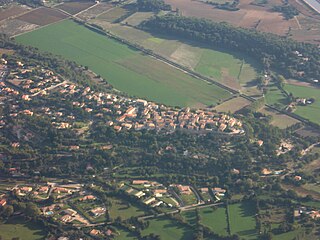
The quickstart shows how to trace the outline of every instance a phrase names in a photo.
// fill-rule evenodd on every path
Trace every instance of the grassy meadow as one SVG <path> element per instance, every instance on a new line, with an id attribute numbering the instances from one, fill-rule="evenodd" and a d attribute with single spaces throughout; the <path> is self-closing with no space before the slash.
<path id="1" fill-rule="evenodd" d="M 181 39 L 176 39 L 163 35 L 156 35 L 128 26 L 116 24 L 111 25 L 101 19 L 91 21 L 116 35 L 129 41 L 140 45 L 155 52 L 167 58 L 206 76 L 211 77 L 217 81 L 234 88 L 241 90 L 245 93 L 251 95 L 261 94 L 254 82 L 260 67 L 256 62 L 249 58 L 238 53 L 232 53 L 219 49 L 215 50 L 201 44 Z M 135 21 L 135 17 L 138 22 L 140 17 L 141 16 L 135 14 L 123 21 Z"/>
<path id="2" fill-rule="evenodd" d="M 15 238 L 24 239 L 30 239 L 37 240 L 44 239 L 46 235 L 45 231 L 42 230 L 40 226 L 36 225 L 35 223 L 29 222 L 21 218 L 11 218 L 5 223 L 0 223 L 0 235 L 2 239 L 7 240 Z"/>
<path id="3" fill-rule="evenodd" d="M 230 93 L 216 86 L 194 78 L 166 64 L 143 54 L 113 40 L 107 37 L 92 31 L 70 20 L 66 20 L 17 37 L 17 41 L 26 45 L 30 45 L 51 53 L 62 56 L 77 63 L 88 67 L 95 72 L 103 77 L 117 89 L 132 95 L 165 104 L 175 106 L 179 106 L 202 107 L 206 105 L 215 104 L 226 98 L 230 97 Z"/>
<path id="4" fill-rule="evenodd" d="M 239 235 L 241 239 L 257 239 L 256 223 L 255 219 L 255 215 L 256 213 L 254 207 L 251 202 L 244 202 L 236 204 L 232 204 L 228 206 L 229 218 L 231 233 L 231 234 L 235 234 Z"/>
<path id="5" fill-rule="evenodd" d="M 150 220 L 149 221 L 149 227 L 147 228 L 142 231 L 142 236 L 148 235 L 152 233 L 153 233 L 160 236 L 160 239 L 171 240 L 192 240 L 193 238 L 193 234 L 191 230 L 184 226 L 177 223 L 172 220 L 165 218 L 158 218 Z"/>

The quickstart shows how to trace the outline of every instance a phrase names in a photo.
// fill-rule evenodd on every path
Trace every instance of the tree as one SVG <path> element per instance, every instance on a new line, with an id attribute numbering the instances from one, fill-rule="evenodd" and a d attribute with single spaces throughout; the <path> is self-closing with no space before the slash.
<path id="1" fill-rule="evenodd" d="M 13 206 L 9 205 L 5 205 L 3 209 L 3 213 L 2 213 L 4 217 L 9 218 L 14 212 Z"/>

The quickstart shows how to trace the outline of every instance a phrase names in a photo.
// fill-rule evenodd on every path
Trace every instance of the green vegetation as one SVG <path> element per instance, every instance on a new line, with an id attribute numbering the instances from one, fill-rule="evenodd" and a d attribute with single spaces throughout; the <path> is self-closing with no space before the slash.
<path id="1" fill-rule="evenodd" d="M 238 234 L 241 238 L 250 239 L 256 239 L 257 237 L 255 217 L 256 212 L 255 211 L 254 206 L 251 202 L 247 201 L 241 203 L 229 205 L 228 207 L 229 215 L 229 220 L 231 232 L 231 234 Z"/>
<path id="2" fill-rule="evenodd" d="M 297 108 L 295 112 L 294 113 L 303 117 L 315 123 L 320 124 L 320 120 L 319 116 L 320 112 L 320 93 L 319 89 L 310 87 L 302 86 L 298 86 L 294 85 L 286 84 L 284 88 L 288 93 L 292 93 L 294 97 L 301 98 L 314 98 L 315 102 L 309 105 L 303 106 L 297 106 Z"/>
<path id="3" fill-rule="evenodd" d="M 107 37 L 92 31 L 72 21 L 67 20 L 17 37 L 18 42 L 37 47 L 41 50 L 48 51 L 63 56 L 80 64 L 87 66 L 95 72 L 103 77 L 117 89 L 133 95 L 169 105 L 186 106 L 190 106 L 194 107 L 215 104 L 221 100 L 229 96 L 228 92 L 214 85 L 210 85 L 204 82 L 191 77 L 162 62 L 153 59 L 129 48 Z"/>
<path id="4" fill-rule="evenodd" d="M 130 217 L 134 217 L 144 215 L 145 213 L 144 211 L 129 203 L 119 199 L 113 198 L 109 200 L 111 200 L 111 207 L 109 210 L 110 217 L 113 219 L 120 217 L 123 219 L 129 219 Z"/>
<path id="5" fill-rule="evenodd" d="M 141 232 L 143 236 L 148 235 L 153 233 L 160 236 L 160 239 L 171 240 L 189 240 L 193 239 L 191 230 L 178 223 L 177 223 L 172 220 L 164 218 L 157 218 L 149 221 L 149 227 Z"/>
<path id="6" fill-rule="evenodd" d="M 4 239 L 11 239 L 15 238 L 26 239 L 32 239 L 36 240 L 39 239 L 43 239 L 46 235 L 46 234 L 39 225 L 36 224 L 23 219 L 24 218 L 11 218 L 5 223 L 0 223 L 0 236 Z"/>
<path id="7" fill-rule="evenodd" d="M 210 207 L 205 208 L 199 209 L 200 220 L 201 224 L 202 224 L 206 226 L 215 233 L 222 236 L 228 236 L 227 227 L 227 220 L 226 209 L 223 207 L 214 209 Z M 185 220 L 185 221 L 194 226 L 195 226 L 197 222 L 196 218 L 196 214 L 195 210 L 191 211 L 187 211 L 182 213 L 182 215 Z"/>

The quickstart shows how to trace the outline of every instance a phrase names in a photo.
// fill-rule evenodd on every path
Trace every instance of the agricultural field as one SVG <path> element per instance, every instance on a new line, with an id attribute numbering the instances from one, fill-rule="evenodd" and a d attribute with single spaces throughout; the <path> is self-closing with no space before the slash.
<path id="1" fill-rule="evenodd" d="M 113 22 L 123 16 L 129 13 L 130 11 L 130 9 L 123 7 L 116 7 L 112 9 L 111 10 L 104 13 L 98 16 L 98 19 L 109 22 Z"/>
<path id="2" fill-rule="evenodd" d="M 6 19 L 1 22 L 0 28 L 0 32 L 5 34 L 9 36 L 13 36 L 21 34 L 26 32 L 31 31 L 39 27 L 38 25 L 34 24 L 27 23 L 27 22 L 16 19 Z"/>
<path id="3" fill-rule="evenodd" d="M 229 218 L 231 233 L 232 234 L 237 234 L 241 237 L 239 238 L 250 239 L 257 239 L 256 225 L 255 216 L 256 213 L 253 205 L 249 202 L 243 202 L 236 204 L 232 204 L 228 206 Z"/>
<path id="4" fill-rule="evenodd" d="M 37 240 L 44 239 L 46 235 L 46 234 L 42 229 L 42 227 L 37 225 L 37 224 L 30 222 L 28 222 L 21 218 L 11 218 L 5 223 L 6 224 L 0 223 L 0 234 L 1 236 L 4 240 L 16 238 L 21 239 L 30 239 Z"/>
<path id="5" fill-rule="evenodd" d="M 123 22 L 131 26 L 137 26 L 142 22 L 155 15 L 151 12 L 137 12 L 135 13 L 124 20 Z"/>
<path id="6" fill-rule="evenodd" d="M 88 8 L 94 4 L 93 2 L 88 2 L 83 1 L 78 2 L 65 2 L 55 7 L 58 8 L 73 15 L 78 13 Z"/>
<path id="7" fill-rule="evenodd" d="M 29 8 L 25 6 L 13 5 L 10 6 L 6 8 L 0 9 L 0 21 L 1 21 L 8 18 L 14 17 L 18 15 L 22 14 L 27 11 L 29 10 Z"/>
<path id="8" fill-rule="evenodd" d="M 114 239 L 119 240 L 137 240 L 137 237 L 136 237 L 131 233 L 123 229 L 117 229 L 117 237 L 116 235 Z"/>
<path id="9" fill-rule="evenodd" d="M 229 112 L 234 113 L 251 104 L 251 101 L 248 100 L 242 97 L 236 97 L 238 98 L 233 98 L 227 101 L 226 101 L 219 105 L 215 107 L 215 110 L 218 112 L 224 112 L 228 113 Z"/>
<path id="10" fill-rule="evenodd" d="M 202 17 L 218 22 L 227 22 L 233 25 L 248 28 L 253 28 L 258 30 L 263 31 L 269 32 L 281 35 L 287 35 L 290 29 L 297 29 L 299 24 L 293 19 L 289 20 L 285 20 L 283 16 L 279 13 L 271 11 L 270 10 L 273 4 L 269 4 L 265 6 L 257 6 L 251 3 L 255 1 L 251 0 L 240 0 L 239 6 L 239 11 L 230 11 L 218 9 L 213 6 L 207 4 L 199 1 L 185 0 L 165 0 L 165 2 L 172 5 L 173 9 L 178 8 L 183 16 Z M 277 0 L 279 1 L 274 1 L 276 5 L 281 5 L 281 1 Z"/>
<path id="11" fill-rule="evenodd" d="M 230 93 L 215 85 L 210 84 L 192 77 L 164 63 L 140 53 L 103 35 L 90 30 L 89 29 L 70 20 L 66 20 L 32 32 L 27 33 L 16 38 L 18 42 L 36 47 L 43 51 L 47 51 L 77 62 L 79 64 L 90 67 L 90 69 L 104 78 L 117 89 L 132 95 L 154 101 L 173 106 L 179 106 L 202 107 L 208 105 L 214 105 L 231 96 Z"/>
<path id="12" fill-rule="evenodd" d="M 272 118 L 271 124 L 275 126 L 281 128 L 279 129 L 284 129 L 293 125 L 300 122 L 298 120 L 289 116 L 278 112 L 270 108 L 266 107 L 263 108 L 258 111 L 266 115 L 270 115 Z"/>
<path id="13" fill-rule="evenodd" d="M 192 235 L 192 231 L 186 227 L 177 223 L 172 220 L 165 218 L 158 218 L 150 220 L 149 221 L 149 227 L 143 230 L 142 232 L 142 236 L 148 235 L 152 233 L 153 233 L 160 236 L 160 239 L 171 240 L 191 240 L 193 239 Z"/>
<path id="14" fill-rule="evenodd" d="M 29 12 L 23 15 L 18 17 L 17 19 L 23 21 L 27 22 L 31 24 L 35 24 L 37 25 L 44 26 L 67 18 L 67 15 L 57 10 L 48 8 L 44 8 L 42 7 Z"/>
<path id="15" fill-rule="evenodd" d="M 275 83 L 272 83 L 268 85 L 267 92 L 265 95 L 265 99 L 267 104 L 277 107 L 279 109 L 284 109 L 289 103 L 284 93 L 280 91 L 280 90 L 276 85 Z"/>
<path id="16" fill-rule="evenodd" d="M 128 219 L 131 217 L 135 217 L 147 214 L 144 211 L 137 207 L 132 205 L 125 201 L 120 199 L 112 198 L 111 200 L 112 206 L 109 210 L 110 217 L 113 219 L 115 219 L 120 216 L 123 219 Z"/>
<path id="17" fill-rule="evenodd" d="M 285 89 L 288 93 L 292 93 L 294 97 L 305 98 L 314 98 L 315 102 L 312 104 L 304 106 L 297 106 L 297 108 L 295 112 L 294 113 L 311 121 L 315 123 L 320 124 L 320 117 L 319 119 L 320 111 L 320 90 L 317 88 L 308 87 L 302 86 L 298 86 L 289 84 L 285 84 Z"/>
<path id="18" fill-rule="evenodd" d="M 105 3 L 103 2 L 87 10 L 82 12 L 78 15 L 76 16 L 82 19 L 87 21 L 88 20 L 93 19 L 107 11 L 109 11 L 112 7 L 113 9 L 113 5 L 109 3 Z"/>
<path id="19" fill-rule="evenodd" d="M 261 93 L 257 88 L 255 83 L 260 67 L 257 63 L 250 58 L 237 53 L 232 53 L 219 49 L 212 49 L 198 43 L 181 39 L 172 39 L 162 35 L 155 35 L 127 26 L 116 24 L 111 24 L 103 20 L 99 19 L 92 22 L 120 37 L 144 47 L 177 63 L 197 72 L 212 78 L 230 87 L 252 96 L 261 95 Z M 123 21 L 126 22 L 127 18 Z"/>

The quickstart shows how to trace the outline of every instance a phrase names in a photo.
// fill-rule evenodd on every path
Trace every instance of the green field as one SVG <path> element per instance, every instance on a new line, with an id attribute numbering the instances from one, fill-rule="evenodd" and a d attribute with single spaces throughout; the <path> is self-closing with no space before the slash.
<path id="1" fill-rule="evenodd" d="M 140 216 L 145 214 L 146 213 L 142 210 L 131 204 L 129 205 L 124 201 L 120 199 L 113 198 L 109 200 L 111 200 L 112 206 L 109 210 L 110 217 L 113 219 L 114 219 L 120 216 L 123 219 L 127 219 L 131 217 L 135 217 Z"/>
<path id="2" fill-rule="evenodd" d="M 41 228 L 41 227 L 31 222 L 29 222 L 21 218 L 11 218 L 8 222 L 4 224 L 0 223 L 0 236 L 1 236 L 3 240 L 10 240 L 13 238 L 38 240 L 36 239 L 44 239 L 46 235 L 46 234 Z"/>
<path id="3" fill-rule="evenodd" d="M 157 218 L 149 221 L 149 227 L 146 229 L 142 231 L 142 236 L 148 235 L 152 233 L 153 233 L 160 236 L 160 239 L 167 240 L 191 240 L 193 239 L 192 232 L 191 230 L 177 223 L 172 220 L 164 218 Z"/>
<path id="4" fill-rule="evenodd" d="M 176 106 L 181 106 L 202 107 L 205 105 L 215 104 L 221 100 L 230 96 L 230 93 L 214 85 L 207 84 L 203 81 L 194 78 L 162 62 L 156 60 L 102 35 L 90 30 L 85 27 L 70 20 L 66 20 L 17 37 L 18 42 L 36 47 L 41 50 L 51 52 L 88 67 L 95 72 L 103 77 L 117 89 L 133 95 L 169 105 Z"/>
<path id="5" fill-rule="evenodd" d="M 225 51 L 222 49 L 215 50 L 201 44 L 180 39 L 173 39 L 164 35 L 156 35 L 127 26 L 119 25 L 117 24 L 111 25 L 100 20 L 93 20 L 92 22 L 99 25 L 104 28 L 119 36 L 153 51 L 169 59 L 194 70 L 202 74 L 213 78 L 233 88 L 240 89 L 244 92 L 250 95 L 254 95 L 261 94 L 254 83 L 253 83 L 257 76 L 257 70 L 259 71 L 260 67 L 254 60 L 238 53 L 232 53 Z"/>
<path id="6" fill-rule="evenodd" d="M 254 207 L 251 202 L 242 202 L 244 203 L 233 204 L 228 206 L 229 210 L 229 218 L 230 224 L 231 234 L 235 234 L 239 235 L 241 239 L 257 239 L 256 225 L 255 216 L 256 213 Z"/>
<path id="7" fill-rule="evenodd" d="M 294 113 L 307 119 L 315 123 L 320 124 L 320 90 L 316 88 L 303 86 L 298 86 L 289 84 L 285 84 L 285 89 L 288 93 L 292 93 L 294 97 L 303 98 L 313 98 L 316 100 L 313 104 L 305 106 L 298 106 L 295 112 Z"/>
<path id="8" fill-rule="evenodd" d="M 199 213 L 201 218 L 201 223 L 209 228 L 214 232 L 220 235 L 224 236 L 228 236 L 227 227 L 227 222 L 226 209 L 223 207 L 215 209 L 213 209 L 209 207 L 205 208 L 199 209 Z M 194 211 L 187 211 L 182 213 L 182 215 L 187 222 L 193 225 L 197 224 L 196 223 L 196 212 Z"/>

